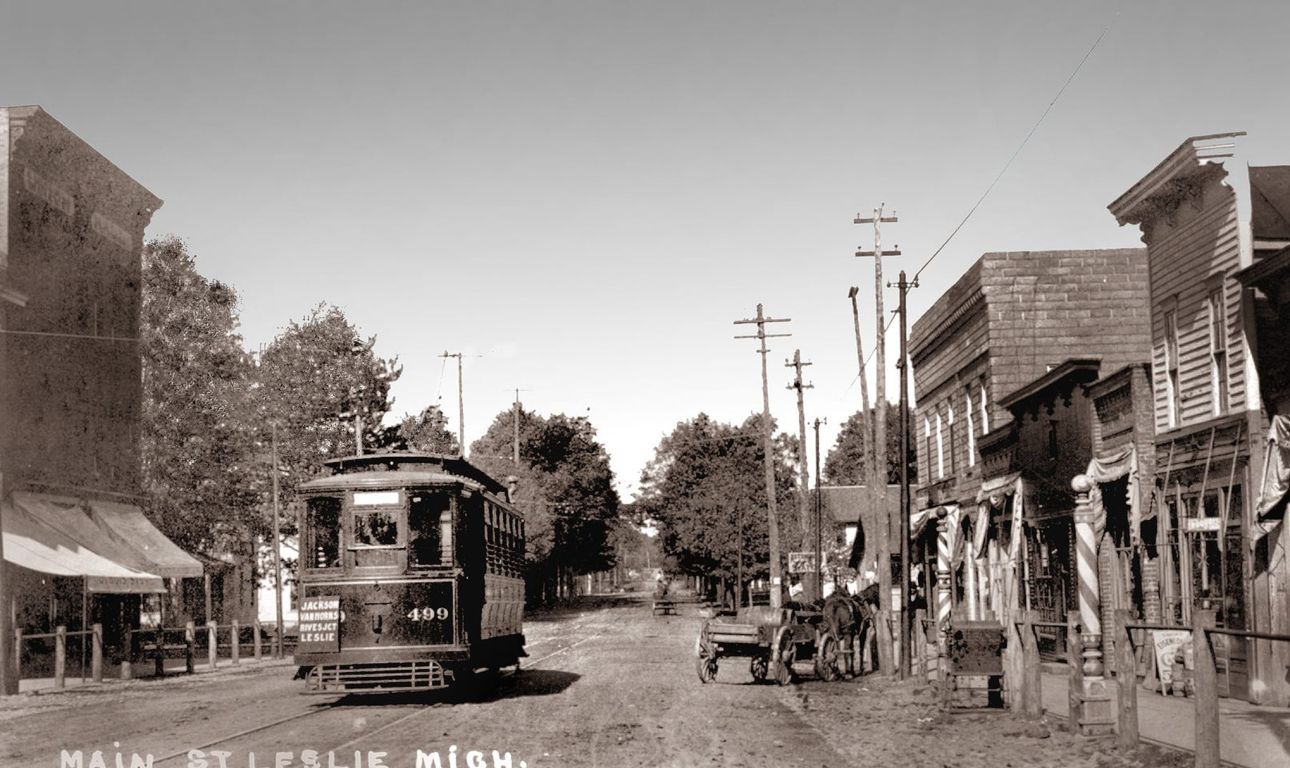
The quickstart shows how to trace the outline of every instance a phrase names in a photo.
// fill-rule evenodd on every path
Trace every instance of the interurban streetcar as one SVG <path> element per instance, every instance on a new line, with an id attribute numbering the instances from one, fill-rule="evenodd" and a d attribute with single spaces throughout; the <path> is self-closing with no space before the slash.
<path id="1" fill-rule="evenodd" d="M 300 485 L 304 498 L 298 578 L 299 642 L 294 658 L 309 693 L 429 690 L 460 682 L 482 669 L 495 670 L 517 664 L 525 653 L 521 622 L 524 602 L 524 520 L 510 502 L 506 487 L 460 457 L 410 453 L 385 453 L 328 460 L 332 474 Z"/>

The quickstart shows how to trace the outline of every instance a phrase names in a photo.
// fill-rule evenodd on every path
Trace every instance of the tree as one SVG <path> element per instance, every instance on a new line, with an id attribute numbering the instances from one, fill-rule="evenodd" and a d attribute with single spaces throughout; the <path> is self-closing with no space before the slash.
<path id="1" fill-rule="evenodd" d="M 317 473 L 326 459 L 355 454 L 358 448 L 355 430 L 358 426 L 366 451 L 382 446 L 387 436 L 380 423 L 390 407 L 389 388 L 402 372 L 395 359 L 384 360 L 373 354 L 374 337 L 364 340 L 340 309 L 322 303 L 301 321 L 293 321 L 263 352 L 255 373 L 259 439 L 267 452 L 271 424 L 276 428 L 283 500 L 290 500 L 298 483 Z"/>
<path id="2" fill-rule="evenodd" d="M 864 485 L 868 482 L 863 473 L 863 454 L 866 437 L 861 428 L 861 414 L 858 410 L 844 423 L 833 446 L 825 459 L 823 473 L 829 484 L 837 485 Z M 888 483 L 897 485 L 900 481 L 900 458 L 899 405 L 889 403 L 887 415 L 888 424 L 886 462 Z M 911 484 L 917 480 L 917 461 L 911 413 L 907 459 Z M 874 418 L 871 408 L 868 423 L 872 425 Z"/>
<path id="3" fill-rule="evenodd" d="M 661 547 L 688 574 L 728 579 L 739 571 L 741 542 L 744 577 L 765 576 L 769 571 L 763 437 L 761 415 L 752 415 L 739 427 L 716 422 L 702 412 L 692 420 L 679 423 L 656 449 L 656 454 L 643 473 L 637 508 L 658 527 Z M 783 552 L 799 546 L 796 518 L 797 489 L 791 459 L 796 442 L 782 434 L 774 441 L 776 489 Z"/>
<path id="4" fill-rule="evenodd" d="M 608 454 L 598 440 L 589 419 L 558 414 L 545 418 L 522 409 L 498 413 L 486 433 L 471 446 L 471 460 L 496 477 L 516 476 L 518 485 L 514 503 L 526 516 L 526 548 L 531 583 L 536 587 L 535 594 L 569 593 L 574 575 L 603 571 L 613 565 L 615 553 L 610 535 L 619 513 L 620 501 L 614 487 Z M 519 419 L 519 463 L 514 462 L 514 433 L 517 414 Z"/>
<path id="5" fill-rule="evenodd" d="M 457 436 L 447 429 L 447 419 L 438 405 L 430 405 L 417 415 L 409 414 L 404 417 L 400 424 L 391 429 L 387 428 L 386 432 L 380 439 L 381 447 L 393 450 L 406 450 L 418 452 L 449 455 L 460 453 Z"/>
<path id="6" fill-rule="evenodd" d="M 144 248 L 142 262 L 141 350 L 143 361 L 143 401 L 141 439 L 145 509 L 151 520 L 171 539 L 186 549 L 216 553 L 248 550 L 253 534 L 264 529 L 257 511 L 261 488 L 248 480 L 256 466 L 249 388 L 251 364 L 238 335 L 237 294 L 227 285 L 201 276 L 196 269 L 196 261 L 179 238 L 169 237 L 150 241 Z"/>

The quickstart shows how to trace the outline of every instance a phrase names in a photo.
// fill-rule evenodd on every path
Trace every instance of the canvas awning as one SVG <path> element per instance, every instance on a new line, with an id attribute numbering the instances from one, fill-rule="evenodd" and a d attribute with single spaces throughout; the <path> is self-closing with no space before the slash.
<path id="1" fill-rule="evenodd" d="M 16 502 L 5 502 L 0 512 L 0 533 L 3 537 L 4 559 L 8 562 L 30 570 L 57 576 L 85 577 L 87 591 L 107 593 L 159 593 L 167 591 L 161 578 L 151 573 L 141 571 L 115 561 L 80 542 L 71 532 L 63 530 L 60 519 L 48 520 Z M 84 536 L 89 530 L 76 524 L 75 533 Z"/>
<path id="2" fill-rule="evenodd" d="M 1093 507 L 1094 515 L 1093 526 L 1096 538 L 1100 539 L 1106 527 L 1106 511 L 1102 499 L 1100 485 L 1127 477 L 1127 501 L 1129 512 L 1129 525 L 1132 544 L 1140 543 L 1141 521 L 1154 513 L 1154 509 L 1149 507 L 1144 513 L 1139 495 L 1139 484 L 1136 451 L 1131 445 L 1117 452 L 1094 457 L 1090 462 L 1085 473 L 1093 483 L 1090 493 L 1090 502 Z"/>
<path id="3" fill-rule="evenodd" d="M 1290 417 L 1283 415 L 1274 415 L 1267 438 L 1267 446 L 1260 493 L 1256 508 L 1256 518 L 1261 521 L 1284 516 L 1287 499 L 1290 494 Z"/>
<path id="4" fill-rule="evenodd" d="M 995 506 L 1004 506 L 1008 496 L 1013 496 L 1011 523 L 1009 530 L 1011 536 L 1008 542 L 1008 556 L 1015 559 L 1018 554 L 1021 538 L 1021 528 L 1027 504 L 1024 500 L 1025 492 L 1025 483 L 1020 472 L 1016 472 L 983 481 L 981 489 L 977 494 L 978 510 L 977 518 L 973 531 L 975 556 L 980 559 L 988 556 L 987 542 L 993 536 L 1002 541 L 1002 537 L 996 527 L 990 526 L 990 509 Z"/>
<path id="5" fill-rule="evenodd" d="M 147 570 L 165 578 L 197 578 L 203 576 L 203 568 L 200 562 L 171 541 L 154 526 L 137 506 L 117 502 L 89 500 L 90 517 L 129 543 L 135 551 L 139 553 L 148 565 Z"/>

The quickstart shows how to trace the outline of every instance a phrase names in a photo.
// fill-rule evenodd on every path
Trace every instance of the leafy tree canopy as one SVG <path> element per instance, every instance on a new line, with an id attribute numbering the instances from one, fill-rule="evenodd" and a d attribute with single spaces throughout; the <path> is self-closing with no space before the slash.
<path id="1" fill-rule="evenodd" d="M 393 450 L 404 450 L 427 453 L 451 455 L 460 453 L 457 435 L 447 429 L 447 418 L 438 405 L 430 405 L 419 414 L 407 414 L 397 426 L 385 429 L 385 433 L 380 439 L 382 447 Z"/>
<path id="2" fill-rule="evenodd" d="M 863 451 L 868 438 L 861 428 L 861 412 L 857 411 L 844 423 L 833 446 L 825 459 L 823 474 L 829 484 L 838 485 L 864 485 L 869 482 L 864 472 Z M 886 458 L 887 482 L 893 484 L 900 482 L 900 452 L 899 405 L 887 404 L 887 447 Z M 917 468 L 916 453 L 911 419 L 907 458 L 911 483 L 916 481 Z M 874 421 L 874 409 L 870 409 L 866 425 L 872 431 Z"/>
<path id="3" fill-rule="evenodd" d="M 701 413 L 690 421 L 682 422 L 659 444 L 654 458 L 643 473 L 637 508 L 658 527 L 661 547 L 687 574 L 728 576 L 736 574 L 742 542 L 744 572 L 748 577 L 769 573 L 767 510 L 764 474 L 764 441 L 760 414 L 751 416 L 739 426 L 720 423 Z M 783 434 L 773 442 L 781 555 L 798 546 L 797 493 L 791 459 L 795 442 Z"/>
<path id="4" fill-rule="evenodd" d="M 196 271 L 196 261 L 179 238 L 169 237 L 150 241 L 144 248 L 142 262 L 141 350 L 143 361 L 143 401 L 141 443 L 146 512 L 165 534 L 185 549 L 210 552 L 235 551 L 264 528 L 257 512 L 260 489 L 253 480 L 255 467 L 253 418 L 249 392 L 251 361 L 243 348 L 238 329 L 236 293 L 229 286 L 202 276 Z"/>
<path id="5" fill-rule="evenodd" d="M 559 568 L 566 573 L 592 573 L 612 566 L 614 555 L 610 534 L 619 514 L 620 500 L 614 487 L 608 455 L 588 418 L 556 414 L 547 418 L 522 409 L 518 409 L 519 429 L 519 464 L 514 461 L 515 410 L 503 411 L 496 416 L 485 435 L 473 443 L 469 459 L 499 479 L 514 475 L 518 481 L 514 503 L 525 515 L 528 558 L 532 564 Z"/>
<path id="6" fill-rule="evenodd" d="M 292 499 L 296 485 L 319 471 L 324 460 L 356 453 L 355 427 L 359 424 L 365 451 L 383 446 L 386 435 L 380 424 L 390 407 L 389 388 L 402 372 L 395 359 L 383 360 L 373 353 L 374 337 L 364 340 L 340 309 L 323 303 L 302 320 L 292 322 L 263 352 L 255 374 L 261 445 L 267 451 L 271 425 L 276 425 L 283 498 Z"/>

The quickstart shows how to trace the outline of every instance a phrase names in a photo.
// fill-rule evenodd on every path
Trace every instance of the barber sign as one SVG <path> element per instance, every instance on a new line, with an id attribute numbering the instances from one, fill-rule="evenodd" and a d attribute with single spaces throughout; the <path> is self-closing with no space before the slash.
<path id="1" fill-rule="evenodd" d="M 339 627 L 341 615 L 339 596 L 315 596 L 302 599 L 299 606 L 299 641 L 297 653 L 340 652 Z"/>

